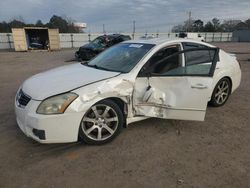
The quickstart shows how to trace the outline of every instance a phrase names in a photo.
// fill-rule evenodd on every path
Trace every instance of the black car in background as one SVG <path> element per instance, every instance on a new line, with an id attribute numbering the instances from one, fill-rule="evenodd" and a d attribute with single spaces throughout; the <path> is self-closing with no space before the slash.
<path id="1" fill-rule="evenodd" d="M 131 40 L 131 37 L 128 35 L 116 34 L 113 34 L 109 35 L 103 35 L 96 38 L 92 41 L 89 43 L 85 45 L 80 47 L 78 51 L 76 51 L 75 55 L 78 60 L 81 60 L 86 61 L 91 59 L 101 52 L 110 47 L 116 44 L 127 40 Z"/>

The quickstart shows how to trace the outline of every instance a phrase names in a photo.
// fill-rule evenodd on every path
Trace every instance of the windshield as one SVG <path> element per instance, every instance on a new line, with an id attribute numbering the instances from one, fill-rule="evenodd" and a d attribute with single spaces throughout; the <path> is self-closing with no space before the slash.
<path id="1" fill-rule="evenodd" d="M 143 57 L 154 45 L 153 44 L 149 44 L 129 43 L 120 43 L 106 50 L 99 55 L 88 63 L 87 65 L 90 66 L 97 68 L 111 71 L 120 72 L 126 73 L 131 71 L 133 68 Z"/>
<path id="2" fill-rule="evenodd" d="M 93 45 L 100 46 L 104 47 L 105 45 L 105 39 L 102 37 L 98 37 L 92 41 L 91 42 Z"/>

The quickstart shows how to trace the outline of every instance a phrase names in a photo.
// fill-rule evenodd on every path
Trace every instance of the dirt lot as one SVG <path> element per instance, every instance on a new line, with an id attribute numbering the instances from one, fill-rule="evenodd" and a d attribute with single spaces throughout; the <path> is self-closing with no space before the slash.
<path id="1" fill-rule="evenodd" d="M 241 86 L 231 97 L 225 106 L 218 108 L 208 108 L 205 122 L 181 121 L 176 121 L 156 119 L 150 119 L 132 124 L 126 129 L 111 143 L 101 146 L 89 146 L 81 143 L 42 145 L 26 137 L 19 129 L 15 121 L 14 108 L 14 99 L 15 93 L 19 86 L 25 79 L 34 74 L 51 68 L 71 63 L 69 60 L 73 58 L 73 50 L 65 50 L 58 52 L 36 52 L 28 53 L 0 52 L 0 89 L 1 93 L 0 108 L 0 187 L 93 187 L 161 187 L 174 188 L 178 187 L 207 188 L 222 187 L 243 188 L 250 187 L 250 76 L 250 51 L 250 43 L 219 43 L 216 45 L 236 54 L 242 65 L 243 76 Z"/>

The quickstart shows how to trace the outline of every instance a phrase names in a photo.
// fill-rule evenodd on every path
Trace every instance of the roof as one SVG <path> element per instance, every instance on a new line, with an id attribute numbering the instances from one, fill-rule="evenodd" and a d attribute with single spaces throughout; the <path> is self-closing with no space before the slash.
<path id="1" fill-rule="evenodd" d="M 129 35 L 117 34 L 104 34 L 97 37 L 104 37 L 115 38 L 121 36 L 127 36 Z"/>
<path id="2" fill-rule="evenodd" d="M 212 45 L 192 39 L 176 38 L 152 38 L 154 39 L 138 40 L 131 40 L 123 42 L 124 43 L 137 43 L 152 44 L 156 45 L 165 44 L 163 43 L 168 44 L 184 42 L 191 42 L 205 45 L 213 47 L 212 46 Z"/>

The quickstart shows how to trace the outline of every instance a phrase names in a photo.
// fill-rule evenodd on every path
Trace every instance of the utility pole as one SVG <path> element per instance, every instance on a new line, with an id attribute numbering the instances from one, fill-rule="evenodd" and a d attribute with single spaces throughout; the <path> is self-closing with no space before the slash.
<path id="1" fill-rule="evenodd" d="M 103 24 L 103 34 L 105 34 L 106 33 L 105 28 L 105 24 Z"/>
<path id="2" fill-rule="evenodd" d="M 134 40 L 135 34 L 135 23 L 137 22 L 133 21 L 133 33 L 132 36 Z"/>
<path id="3" fill-rule="evenodd" d="M 189 32 L 191 27 L 191 11 L 189 11 L 188 14 L 188 25 L 187 32 Z"/>

